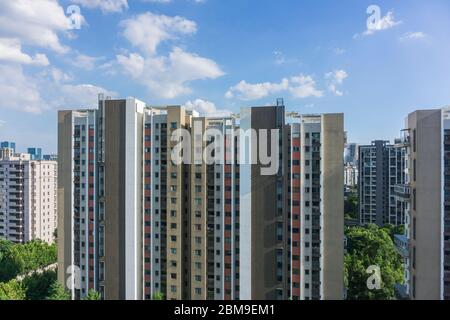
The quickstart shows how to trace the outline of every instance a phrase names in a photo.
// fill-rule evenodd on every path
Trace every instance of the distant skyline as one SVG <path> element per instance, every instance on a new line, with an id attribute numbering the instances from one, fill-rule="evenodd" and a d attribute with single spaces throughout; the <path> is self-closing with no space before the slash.
<path id="1" fill-rule="evenodd" d="M 358 0 L 338 1 L 213 0 L 0 0 L 0 141 L 15 141 L 19 152 L 30 146 L 41 147 L 45 153 L 56 153 L 57 135 L 56 109 L 95 108 L 99 92 L 118 98 L 133 96 L 151 105 L 180 104 L 207 114 L 220 114 L 239 111 L 240 107 L 275 104 L 276 98 L 284 98 L 287 110 L 302 113 L 345 113 L 345 126 L 349 142 L 367 144 L 374 140 L 394 140 L 404 126 L 405 116 L 417 109 L 440 108 L 450 104 L 450 4 L 449 0 L 373 1 Z M 81 29 L 71 29 L 65 11 L 73 3 L 80 7 Z M 367 7 L 377 5 L 381 10 L 381 19 L 375 30 L 367 30 Z"/>

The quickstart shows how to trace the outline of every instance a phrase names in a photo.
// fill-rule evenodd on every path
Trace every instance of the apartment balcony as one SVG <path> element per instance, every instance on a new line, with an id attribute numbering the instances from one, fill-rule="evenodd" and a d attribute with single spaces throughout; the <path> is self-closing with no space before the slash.
<path id="1" fill-rule="evenodd" d="M 410 199 L 411 197 L 411 187 L 408 185 L 395 185 L 394 188 L 394 195 L 400 198 L 405 199 Z"/>
<path id="2" fill-rule="evenodd" d="M 395 139 L 394 143 L 396 147 L 400 148 L 404 147 L 402 148 L 410 147 L 411 145 L 411 140 L 409 132 L 409 130 L 403 130 L 401 134 L 401 137 L 397 139 Z"/>
<path id="3" fill-rule="evenodd" d="M 23 197 L 22 195 L 18 195 L 14 194 L 15 195 L 10 195 L 9 198 L 10 201 L 14 201 L 15 202 L 19 201 L 22 202 L 24 198 Z"/>
<path id="4" fill-rule="evenodd" d="M 450 272 L 445 272 L 444 275 L 444 281 L 450 281 Z"/>
<path id="5" fill-rule="evenodd" d="M 400 254 L 404 258 L 408 258 L 409 256 L 409 247 L 410 247 L 409 243 L 409 239 L 404 235 L 394 235 L 394 242 L 397 249 Z"/>
<path id="6" fill-rule="evenodd" d="M 9 185 L 11 187 L 23 186 L 23 180 L 19 179 L 15 180 L 17 179 L 11 179 Z"/>

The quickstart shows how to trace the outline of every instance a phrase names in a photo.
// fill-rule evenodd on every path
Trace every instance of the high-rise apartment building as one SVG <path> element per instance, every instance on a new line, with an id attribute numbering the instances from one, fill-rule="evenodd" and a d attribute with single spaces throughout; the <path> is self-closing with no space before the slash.
<path id="1" fill-rule="evenodd" d="M 344 185 L 348 187 L 354 187 L 358 186 L 358 176 L 359 178 L 358 170 L 358 166 L 353 165 L 350 163 L 346 163 L 344 166 Z"/>
<path id="2" fill-rule="evenodd" d="M 343 297 L 343 115 L 304 116 L 294 119 L 292 124 L 286 124 L 284 106 L 244 108 L 239 117 L 201 117 L 195 112 L 178 106 L 152 107 L 132 98 L 124 100 L 105 100 L 100 96 L 98 110 L 59 111 L 59 200 L 59 241 L 64 244 L 59 251 L 59 280 L 64 283 L 69 279 L 73 298 L 81 298 L 92 288 L 100 291 L 105 299 L 151 299 L 160 292 L 167 299 L 339 299 Z M 279 170 L 265 176 L 259 171 L 267 165 L 241 163 L 243 159 L 251 160 L 250 149 L 259 143 L 247 129 L 279 129 L 278 153 L 275 157 L 280 163 Z M 181 140 L 188 145 L 187 149 L 179 150 Z M 205 154 L 211 154 L 213 161 L 205 161 Z M 79 277 L 70 277 L 72 272 L 79 272 Z"/>
<path id="3" fill-rule="evenodd" d="M 36 148 L 32 147 L 34 148 L 27 148 L 27 153 L 30 154 L 32 160 L 41 160 L 43 159 L 42 150 L 41 148 Z"/>
<path id="4" fill-rule="evenodd" d="M 395 186 L 403 183 L 405 174 L 404 161 L 405 154 L 403 148 L 397 148 L 386 141 L 377 140 L 370 145 L 365 145 L 359 146 L 359 160 L 358 173 L 360 224 L 366 224 L 373 223 L 382 226 L 386 224 L 400 225 L 405 223 L 405 218 L 401 211 L 397 210 L 397 203 L 395 197 Z"/>
<path id="5" fill-rule="evenodd" d="M 404 211 L 407 217 L 405 235 L 397 235 L 395 241 L 405 261 L 405 285 L 399 287 L 400 296 L 418 300 L 429 299 L 435 300 L 442 299 L 450 299 L 450 173 L 450 112 L 450 107 L 436 110 L 421 110 L 411 113 L 406 120 L 406 129 L 403 133 L 404 137 L 398 140 L 398 145 L 406 151 L 405 165 L 407 174 L 404 184 L 397 186 L 397 198 L 399 205 Z"/>
<path id="6" fill-rule="evenodd" d="M 0 238 L 12 241 L 16 243 L 23 243 L 35 239 L 39 239 L 51 243 L 54 241 L 54 235 L 57 220 L 56 201 L 57 163 L 54 161 L 38 161 L 32 160 L 29 154 L 14 153 L 14 149 L 8 148 L 2 148 L 0 152 Z"/>
<path id="7" fill-rule="evenodd" d="M 252 165 L 240 164 L 240 276 L 241 299 L 342 299 L 344 291 L 343 284 L 343 191 L 343 165 L 342 152 L 344 145 L 343 114 L 293 116 L 291 123 L 286 123 L 284 105 L 269 107 L 244 108 L 241 113 L 241 130 L 279 129 L 279 143 L 278 154 L 274 157 L 279 159 L 278 172 L 274 175 L 263 175 L 260 170 L 265 166 L 260 164 Z M 245 137 L 241 137 L 241 148 Z M 257 145 L 261 148 L 261 142 Z"/>
<path id="8" fill-rule="evenodd" d="M 12 149 L 13 154 L 14 153 L 16 148 L 16 143 L 14 142 L 7 141 L 4 141 L 0 142 L 0 149 L 2 149 L 7 148 Z"/>
<path id="9" fill-rule="evenodd" d="M 346 164 L 350 163 L 351 165 L 356 166 L 358 165 L 359 153 L 359 148 L 358 144 L 354 143 L 347 143 L 345 144 L 344 155 L 344 163 Z"/>

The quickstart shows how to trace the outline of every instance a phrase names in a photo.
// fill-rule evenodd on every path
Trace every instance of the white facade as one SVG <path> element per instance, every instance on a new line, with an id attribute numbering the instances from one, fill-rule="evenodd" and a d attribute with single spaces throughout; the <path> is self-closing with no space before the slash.
<path id="1" fill-rule="evenodd" d="M 54 242 L 54 232 L 56 228 L 57 220 L 56 199 L 57 165 L 57 161 L 46 161 L 30 160 L 29 154 L 14 154 L 6 150 L 2 150 L 0 160 L 0 238 L 12 241 L 16 243 L 23 243 L 35 239 L 40 239 L 48 243 Z"/>
<path id="2" fill-rule="evenodd" d="M 344 167 L 344 182 L 345 186 L 352 187 L 354 187 L 358 185 L 358 167 L 355 165 L 350 164 L 352 163 L 347 163 Z"/>

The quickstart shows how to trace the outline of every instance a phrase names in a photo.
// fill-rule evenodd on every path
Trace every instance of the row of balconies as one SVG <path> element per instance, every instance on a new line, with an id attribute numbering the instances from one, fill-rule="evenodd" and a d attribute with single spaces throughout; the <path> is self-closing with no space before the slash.
<path id="1" fill-rule="evenodd" d="M 411 187 L 408 185 L 398 185 L 394 186 L 394 195 L 405 199 L 409 199 L 411 196 Z"/>
<path id="2" fill-rule="evenodd" d="M 394 243 L 398 251 L 403 258 L 408 258 L 410 255 L 410 246 L 409 239 L 404 235 L 394 235 Z"/>

